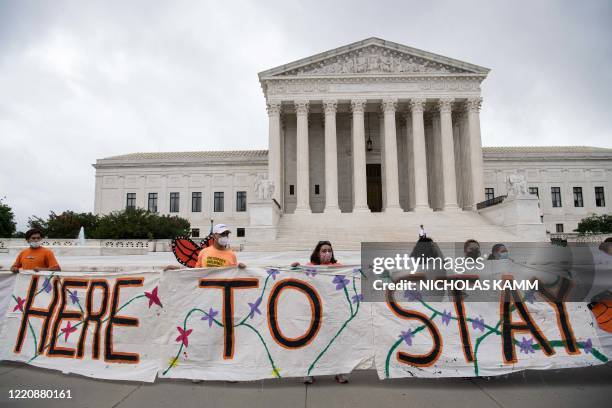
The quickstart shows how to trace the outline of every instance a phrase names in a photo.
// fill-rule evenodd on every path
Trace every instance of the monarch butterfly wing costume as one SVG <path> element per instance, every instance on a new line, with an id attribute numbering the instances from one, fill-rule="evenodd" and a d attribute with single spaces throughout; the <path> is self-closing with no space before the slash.
<path id="1" fill-rule="evenodd" d="M 178 262 L 183 265 L 190 268 L 194 268 L 197 262 L 198 256 L 201 250 L 207 246 L 203 241 L 200 245 L 193 242 L 189 237 L 178 237 L 172 240 L 172 250 Z M 204 241 L 208 242 L 208 236 Z"/>

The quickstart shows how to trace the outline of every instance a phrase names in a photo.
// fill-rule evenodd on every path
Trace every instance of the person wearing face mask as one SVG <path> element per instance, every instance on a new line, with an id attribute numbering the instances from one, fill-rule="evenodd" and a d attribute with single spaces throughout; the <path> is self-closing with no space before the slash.
<path id="1" fill-rule="evenodd" d="M 229 238 L 230 230 L 225 224 L 216 224 L 213 228 L 213 245 L 207 247 L 200 251 L 195 268 L 237 266 L 241 268 L 247 267 L 242 263 L 238 263 L 235 253 L 230 248 Z"/>
<path id="2" fill-rule="evenodd" d="M 12 273 L 18 273 L 20 269 L 27 270 L 33 270 L 37 272 L 42 270 L 55 271 L 60 271 L 61 269 L 57 260 L 51 250 L 42 246 L 43 233 L 38 229 L 31 229 L 26 232 L 25 238 L 29 245 L 29 247 L 21 251 L 18 255 L 11 268 Z"/>
<path id="3" fill-rule="evenodd" d="M 310 262 L 305 265 L 310 266 L 315 266 L 319 265 L 328 266 L 342 266 L 335 258 L 332 246 L 329 241 L 319 241 L 310 256 Z M 346 374 L 337 374 L 334 379 L 339 383 L 343 384 L 348 383 L 350 377 Z M 305 376 L 302 381 L 306 384 L 311 384 L 315 381 L 313 376 Z M 300 262 L 295 262 L 290 265 L 295 268 L 300 265 Z"/>
<path id="4" fill-rule="evenodd" d="M 473 239 L 470 239 L 464 242 L 464 257 L 466 258 L 470 258 L 474 260 L 475 260 L 481 256 L 480 247 L 480 246 L 479 242 Z"/>
<path id="5" fill-rule="evenodd" d="M 492 247 L 491 253 L 487 259 L 488 260 L 502 260 L 509 259 L 509 254 L 507 249 L 504 244 L 498 243 Z"/>

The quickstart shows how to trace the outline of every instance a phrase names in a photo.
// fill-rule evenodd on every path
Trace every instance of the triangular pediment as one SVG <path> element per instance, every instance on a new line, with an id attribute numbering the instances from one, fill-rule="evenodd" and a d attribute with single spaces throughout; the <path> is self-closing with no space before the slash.
<path id="1" fill-rule="evenodd" d="M 457 60 L 376 38 L 371 38 L 306 58 L 259 73 L 260 79 L 270 79 L 276 77 L 333 76 L 374 75 L 396 74 L 401 75 L 428 74 L 468 74 L 487 75 L 489 69 Z"/>

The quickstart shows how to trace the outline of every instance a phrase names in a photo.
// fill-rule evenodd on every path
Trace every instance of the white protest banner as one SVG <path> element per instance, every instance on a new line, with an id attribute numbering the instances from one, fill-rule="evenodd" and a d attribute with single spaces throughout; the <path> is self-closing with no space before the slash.
<path id="1" fill-rule="evenodd" d="M 37 274 L 23 272 L 17 275 L 6 315 L 0 343 L 4 352 L 4 359 L 25 362 L 32 365 L 59 370 L 65 373 L 76 373 L 95 378 L 144 381 L 151 382 L 155 379 L 158 363 L 158 354 L 153 344 L 153 340 L 159 321 L 159 304 L 157 296 L 159 273 L 111 274 L 90 273 L 42 272 Z"/>
<path id="2" fill-rule="evenodd" d="M 584 303 L 565 303 L 556 306 L 545 301 L 509 302 L 427 302 L 418 299 L 418 294 L 411 294 L 409 302 L 390 301 L 374 304 L 373 319 L 376 349 L 376 365 L 380 378 L 416 377 L 451 377 L 494 376 L 527 369 L 554 369 L 587 366 L 601 364 L 609 360 L 603 353 L 594 327 L 591 313 Z"/>
<path id="3" fill-rule="evenodd" d="M 215 380 L 244 380 L 347 373 L 355 369 L 376 367 L 380 378 L 470 376 L 497 375 L 527 369 L 552 369 L 595 365 L 608 362 L 595 331 L 592 315 L 584 303 L 554 301 L 555 294 L 529 293 L 507 290 L 498 302 L 425 301 L 415 293 L 403 293 L 408 297 L 388 297 L 386 302 L 363 302 L 361 268 L 348 266 L 334 268 L 318 267 L 218 268 L 108 274 L 94 273 L 23 273 L 9 277 L 0 277 L 0 291 L 8 301 L 0 341 L 3 358 L 97 378 L 142 381 L 153 381 L 155 377 Z"/>
<path id="4" fill-rule="evenodd" d="M 164 324 L 167 330 L 160 346 L 161 357 L 160 378 L 195 378 L 209 380 L 250 380 L 264 378 L 350 373 L 354 368 L 371 366 L 373 353 L 370 305 L 362 303 L 360 292 L 360 268 L 326 268 L 286 269 L 268 268 L 190 270 L 164 274 L 160 293 L 166 305 L 163 312 Z"/>

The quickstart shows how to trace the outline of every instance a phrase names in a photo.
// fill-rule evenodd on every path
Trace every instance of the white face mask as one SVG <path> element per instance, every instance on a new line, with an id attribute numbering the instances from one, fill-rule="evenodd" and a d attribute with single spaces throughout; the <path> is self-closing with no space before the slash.
<path id="1" fill-rule="evenodd" d="M 41 246 L 41 242 L 39 241 L 31 241 L 33 242 L 29 242 L 29 246 L 32 248 L 39 248 Z"/>
<path id="2" fill-rule="evenodd" d="M 223 247 L 226 247 L 226 249 L 229 245 L 229 237 L 227 236 L 220 236 L 218 240 L 218 244 Z"/>

